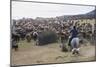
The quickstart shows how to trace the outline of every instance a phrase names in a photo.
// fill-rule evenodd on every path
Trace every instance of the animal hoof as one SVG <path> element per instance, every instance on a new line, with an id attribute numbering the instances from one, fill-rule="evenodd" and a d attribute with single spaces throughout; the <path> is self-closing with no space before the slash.
<path id="1" fill-rule="evenodd" d="M 72 54 L 75 54 L 75 51 L 73 51 Z"/>
<path id="2" fill-rule="evenodd" d="M 79 51 L 76 51 L 76 54 L 79 54 Z"/>

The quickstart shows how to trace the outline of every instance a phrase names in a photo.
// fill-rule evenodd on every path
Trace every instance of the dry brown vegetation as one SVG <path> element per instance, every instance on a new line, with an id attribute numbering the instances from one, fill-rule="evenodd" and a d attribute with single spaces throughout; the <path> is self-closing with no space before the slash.
<path id="1" fill-rule="evenodd" d="M 60 46 L 59 48 L 60 43 L 54 43 L 42 46 L 38 46 L 34 45 L 34 41 L 33 41 L 29 43 L 28 43 L 25 41 L 20 41 L 19 46 L 19 51 L 17 51 L 11 50 L 12 54 L 11 57 L 12 65 L 24 65 L 35 64 L 39 64 L 54 63 L 58 63 L 73 62 L 88 61 L 93 61 L 97 60 L 95 58 L 95 45 L 90 44 L 89 42 L 84 45 L 84 44 L 81 45 L 80 54 L 81 55 L 76 56 L 71 54 L 73 53 L 69 52 L 62 52 Z M 67 46 L 67 43 L 66 44 Z"/>

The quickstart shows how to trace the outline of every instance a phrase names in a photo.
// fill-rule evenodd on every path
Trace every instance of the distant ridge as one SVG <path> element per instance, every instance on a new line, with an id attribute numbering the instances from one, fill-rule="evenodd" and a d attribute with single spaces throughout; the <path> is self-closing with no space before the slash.
<path id="1" fill-rule="evenodd" d="M 96 18 L 96 9 L 92 11 L 85 14 L 73 15 L 67 15 L 56 17 L 63 20 L 64 21 L 77 19 L 89 19 Z"/>
<path id="2" fill-rule="evenodd" d="M 30 18 L 36 22 L 49 22 L 47 21 L 51 22 L 54 22 L 55 20 L 60 21 L 68 22 L 66 21 L 71 20 L 86 19 L 96 19 L 96 9 L 94 9 L 94 10 L 84 14 L 74 15 L 66 15 L 54 17 L 48 18 L 38 17 L 34 19 Z"/>
<path id="3" fill-rule="evenodd" d="M 86 14 L 88 15 L 94 15 L 94 17 L 96 13 L 96 9 L 88 13 Z"/>

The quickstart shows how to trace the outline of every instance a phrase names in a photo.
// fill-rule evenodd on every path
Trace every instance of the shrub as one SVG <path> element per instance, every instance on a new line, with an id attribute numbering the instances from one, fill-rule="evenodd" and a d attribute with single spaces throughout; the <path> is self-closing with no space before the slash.
<path id="1" fill-rule="evenodd" d="M 39 33 L 38 40 L 39 45 L 42 45 L 52 43 L 57 42 L 57 38 L 58 40 L 57 35 L 55 32 L 51 31 L 47 31 Z"/>

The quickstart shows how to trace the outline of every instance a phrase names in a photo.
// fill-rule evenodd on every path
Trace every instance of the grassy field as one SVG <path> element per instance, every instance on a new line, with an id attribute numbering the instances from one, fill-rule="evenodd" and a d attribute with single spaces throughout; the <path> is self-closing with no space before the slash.
<path id="1" fill-rule="evenodd" d="M 23 65 L 36 64 L 40 64 L 55 63 L 62 63 L 73 62 L 88 61 L 94 61 L 96 60 L 95 51 L 95 44 L 91 44 L 91 43 L 87 41 L 87 43 L 83 44 L 81 44 L 80 51 L 80 55 L 78 56 L 72 55 L 72 53 L 70 52 L 62 52 L 60 47 L 58 46 L 62 43 L 54 43 L 41 46 L 36 46 L 34 43 L 34 41 L 31 41 L 29 44 L 25 39 L 24 41 L 20 41 L 19 44 L 19 50 L 17 51 L 11 50 L 11 60 L 12 64 L 10 65 Z M 81 21 L 80 19 L 80 23 L 88 23 L 86 22 L 93 24 L 95 23 L 95 19 L 91 20 L 85 20 Z M 67 43 L 66 44 L 67 46 Z"/>
<path id="2" fill-rule="evenodd" d="M 17 51 L 11 50 L 12 54 L 11 57 L 12 65 L 24 65 L 35 64 L 39 64 L 54 63 L 62 63 L 73 62 L 88 61 L 93 61 L 97 60 L 95 58 L 95 45 L 90 44 L 89 42 L 84 45 L 84 44 L 81 45 L 80 54 L 79 56 L 72 55 L 72 53 L 70 52 L 62 52 L 60 46 L 59 48 L 60 43 L 55 43 L 49 44 L 42 46 L 36 46 L 34 43 L 34 41 L 32 41 L 29 43 L 28 43 L 25 41 L 20 41 L 19 44 L 19 51 Z"/>

